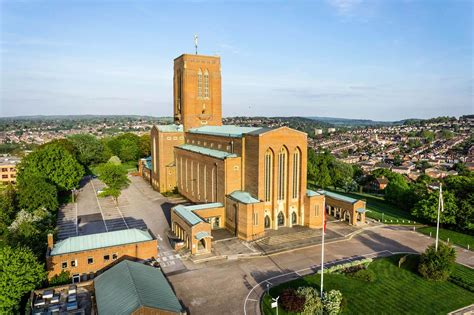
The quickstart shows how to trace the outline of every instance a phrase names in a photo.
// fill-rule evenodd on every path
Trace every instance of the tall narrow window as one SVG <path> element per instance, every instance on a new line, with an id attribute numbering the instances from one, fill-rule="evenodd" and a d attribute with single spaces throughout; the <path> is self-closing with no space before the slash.
<path id="1" fill-rule="evenodd" d="M 268 201 L 267 202 L 272 200 L 272 181 L 273 159 L 273 152 L 269 149 L 268 149 L 265 154 L 264 175 L 265 176 L 264 181 L 264 189 L 265 195 L 264 193 L 265 201 Z"/>
<path id="2" fill-rule="evenodd" d="M 300 152 L 298 148 L 294 151 L 293 158 L 293 173 L 292 198 L 298 198 L 299 194 L 300 186 L 301 169 L 300 164 Z"/>
<path id="3" fill-rule="evenodd" d="M 186 192 L 188 192 L 188 161 L 186 158 L 185 163 L 185 184 Z"/>
<path id="4" fill-rule="evenodd" d="M 203 185 L 204 197 L 204 201 L 207 202 L 207 165 L 204 165 L 203 178 L 204 183 Z"/>
<path id="5" fill-rule="evenodd" d="M 215 184 L 215 169 L 213 166 L 211 174 L 211 192 L 212 202 L 214 202 L 215 198 L 215 188 L 214 190 Z"/>
<path id="6" fill-rule="evenodd" d="M 158 171 L 158 160 L 157 145 L 157 141 L 154 137 L 153 140 L 153 161 L 154 163 L 152 172 L 156 174 Z"/>
<path id="7" fill-rule="evenodd" d="M 198 161 L 197 166 L 197 194 L 199 200 L 200 198 L 200 165 Z"/>
<path id="8" fill-rule="evenodd" d="M 205 70 L 204 75 L 204 97 L 208 98 L 209 96 L 209 75 L 207 70 Z"/>
<path id="9" fill-rule="evenodd" d="M 203 85 L 202 78 L 202 73 L 201 69 L 199 69 L 198 74 L 198 97 L 202 97 L 203 96 L 202 91 L 202 83 Z"/>
<path id="10" fill-rule="evenodd" d="M 194 180 L 195 182 L 194 173 L 194 161 L 191 161 L 191 169 L 190 167 L 191 174 L 190 178 L 191 182 L 191 191 L 193 197 L 194 195 Z"/>
<path id="11" fill-rule="evenodd" d="M 287 152 L 285 148 L 283 147 L 280 151 L 278 155 L 278 200 L 285 200 L 285 199 L 287 188 L 286 180 L 287 176 Z"/>

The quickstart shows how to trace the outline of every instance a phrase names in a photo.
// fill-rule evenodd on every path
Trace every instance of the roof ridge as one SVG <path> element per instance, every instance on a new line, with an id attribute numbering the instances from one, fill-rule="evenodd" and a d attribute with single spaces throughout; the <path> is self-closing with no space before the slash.
<path id="1" fill-rule="evenodd" d="M 135 292 L 138 300 L 139 302 L 139 306 L 144 306 L 143 301 L 142 303 L 141 297 L 137 289 L 136 282 L 133 276 L 132 272 L 130 268 L 129 261 L 127 260 L 125 260 L 128 272 L 130 276 L 133 286 Z"/>

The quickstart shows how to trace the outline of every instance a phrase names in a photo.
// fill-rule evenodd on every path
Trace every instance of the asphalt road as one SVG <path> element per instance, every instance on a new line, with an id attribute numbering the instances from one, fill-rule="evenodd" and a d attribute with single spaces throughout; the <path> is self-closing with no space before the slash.
<path id="1" fill-rule="evenodd" d="M 178 296 L 191 314 L 259 314 L 259 305 L 258 294 L 247 297 L 256 285 L 267 279 L 271 279 L 277 276 L 311 268 L 315 269 L 320 264 L 321 254 L 320 244 L 312 247 L 274 255 L 270 256 L 231 261 L 212 262 L 196 265 L 191 265 L 187 262 L 188 271 L 172 275 L 168 277 Z M 433 240 L 410 230 L 394 227 L 381 227 L 376 229 L 366 231 L 350 239 L 326 244 L 325 258 L 326 262 L 370 255 L 383 252 L 422 252 Z M 462 250 L 458 250 L 458 262 L 474 267 L 474 253 Z"/>

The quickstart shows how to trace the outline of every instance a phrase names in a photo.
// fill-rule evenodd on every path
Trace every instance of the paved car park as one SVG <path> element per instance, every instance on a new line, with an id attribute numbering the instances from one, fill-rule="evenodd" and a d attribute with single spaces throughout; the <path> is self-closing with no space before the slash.
<path id="1" fill-rule="evenodd" d="M 106 186 L 96 178 L 87 177 L 81 182 L 81 186 L 77 193 L 76 203 L 71 203 L 61 208 L 58 215 L 58 239 L 61 240 L 71 236 L 92 234 L 131 228 L 148 229 L 158 240 L 159 257 L 157 259 L 163 268 L 163 272 L 172 272 L 181 270 L 185 268 L 181 261 L 181 257 L 171 247 L 166 236 L 169 225 L 168 213 L 177 200 L 171 201 L 152 189 L 149 184 L 140 177 L 129 176 L 131 183 L 122 193 L 118 200 L 118 204 L 110 197 L 97 197 L 98 192 Z"/>

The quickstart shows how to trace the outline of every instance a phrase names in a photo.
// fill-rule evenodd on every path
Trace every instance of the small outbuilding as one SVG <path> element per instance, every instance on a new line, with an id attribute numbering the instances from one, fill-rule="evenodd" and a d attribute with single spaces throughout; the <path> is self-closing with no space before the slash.
<path id="1" fill-rule="evenodd" d="M 157 315 L 180 314 L 186 314 L 186 313 L 176 296 L 167 280 L 160 269 L 145 265 L 141 263 L 124 260 L 97 277 L 94 282 L 97 309 L 99 315 L 114 314 L 136 314 Z"/>

